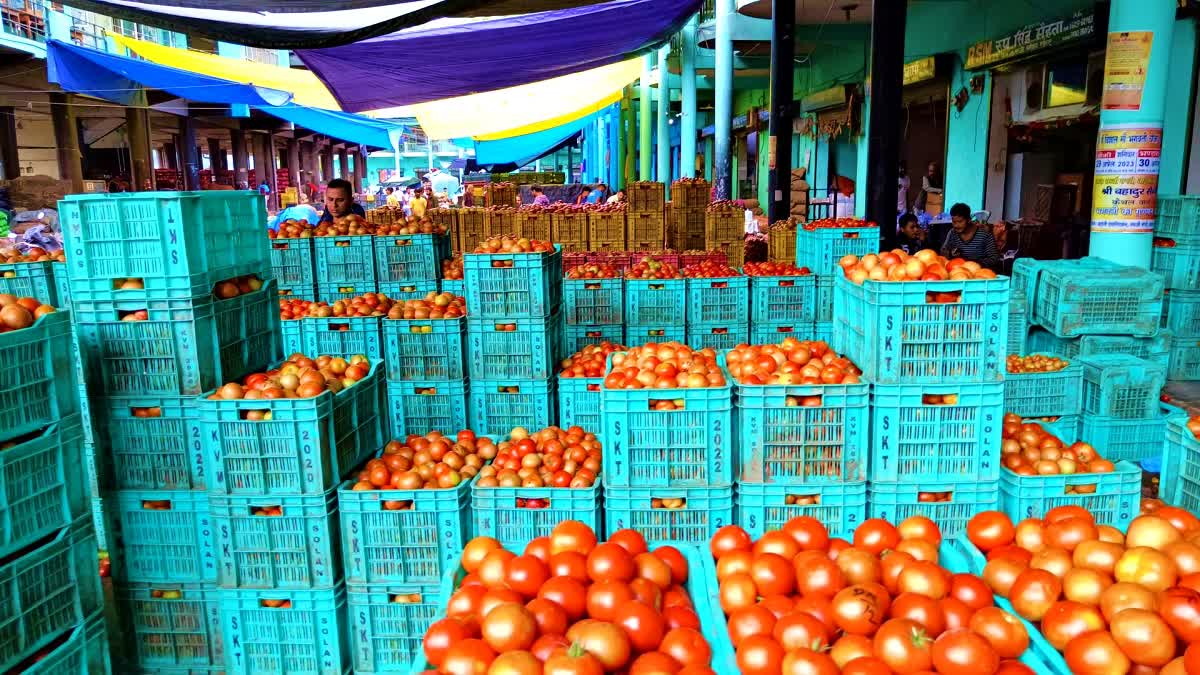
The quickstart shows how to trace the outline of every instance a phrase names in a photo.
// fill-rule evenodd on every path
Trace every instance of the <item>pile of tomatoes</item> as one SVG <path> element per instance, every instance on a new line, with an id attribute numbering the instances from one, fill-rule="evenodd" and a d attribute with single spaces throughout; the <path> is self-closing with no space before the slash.
<path id="1" fill-rule="evenodd" d="M 901 248 L 888 252 L 866 254 L 860 258 L 854 255 L 846 255 L 838 261 L 845 277 L 856 284 L 862 284 L 865 280 L 894 282 L 989 279 L 997 278 L 995 273 L 973 261 L 965 261 L 960 258 L 946 259 L 930 249 L 921 250 L 911 256 Z"/>
<path id="2" fill-rule="evenodd" d="M 861 370 L 845 357 L 840 356 L 823 341 L 802 341 L 790 336 L 777 345 L 738 345 L 726 354 L 726 364 L 731 376 L 741 385 L 795 385 L 856 384 L 860 382 Z"/>
<path id="3" fill-rule="evenodd" d="M 1114 463 L 1101 457 L 1095 448 L 1086 442 L 1078 441 L 1068 445 L 1062 440 L 1046 431 L 1040 424 L 1025 421 L 1018 415 L 1007 413 L 1003 419 L 1001 457 L 1004 468 L 1022 476 L 1071 474 L 1084 473 L 1110 473 L 1116 470 Z M 1067 485 L 1067 494 L 1092 494 L 1097 489 L 1095 485 Z"/>
<path id="4" fill-rule="evenodd" d="M 608 355 L 625 349 L 625 347 L 606 341 L 596 344 L 586 345 L 577 352 L 561 361 L 559 377 L 572 378 L 603 378 Z"/>
<path id="5" fill-rule="evenodd" d="M 256 292 L 262 288 L 263 282 L 257 275 L 250 274 L 218 282 L 215 286 L 213 291 L 213 295 L 221 300 L 234 298 L 240 296 Z M 139 284 L 140 288 L 145 284 Z"/>
<path id="6" fill-rule="evenodd" d="M 498 456 L 497 446 L 487 437 L 477 437 L 472 430 L 461 430 L 452 439 L 434 430 L 422 436 L 410 434 L 403 443 L 394 439 L 386 445 L 379 457 L 369 460 L 358 474 L 357 481 L 352 487 L 354 491 L 399 489 L 404 490 L 453 488 L 473 478 L 488 461 Z M 409 510 L 413 508 L 411 500 L 388 500 L 383 503 L 384 510 Z"/>
<path id="7" fill-rule="evenodd" d="M 207 398 L 215 400 L 247 400 L 311 398 L 328 391 L 335 393 L 352 386 L 370 373 L 371 361 L 365 355 L 356 355 L 349 357 L 322 355 L 314 359 L 298 353 L 292 355 L 277 368 L 245 376 L 241 382 L 230 382 L 223 385 Z M 271 410 L 246 410 L 246 420 L 270 420 Z"/>
<path id="8" fill-rule="evenodd" d="M 749 262 L 744 265 L 743 270 L 744 274 L 748 276 L 808 276 L 812 272 L 806 267 L 796 267 L 795 263 L 787 262 Z"/>
<path id="9" fill-rule="evenodd" d="M 641 533 L 622 529 L 600 544 L 591 528 L 574 520 L 559 523 L 550 535 L 532 540 L 520 556 L 503 548 L 496 540 L 480 536 L 464 547 L 461 564 L 467 574 L 449 600 L 445 617 L 433 623 L 424 635 L 422 646 L 427 663 L 434 668 L 422 675 L 478 675 L 599 675 L 618 672 L 630 675 L 711 675 L 712 649 L 700 632 L 700 619 L 683 585 L 690 574 L 686 558 L 676 549 L 666 545 L 650 551 Z"/>
<path id="10" fill-rule="evenodd" d="M 456 254 L 453 258 L 443 260 L 441 264 L 442 270 L 442 278 L 446 280 L 462 280 L 464 277 L 464 268 L 462 254 Z"/>
<path id="11" fill-rule="evenodd" d="M 477 245 L 473 251 L 475 253 L 493 254 L 498 253 L 540 253 L 553 252 L 554 247 L 551 242 L 536 240 L 508 235 L 499 237 L 492 236 Z"/>
<path id="12" fill-rule="evenodd" d="M 350 298 L 338 300 L 331 304 L 323 301 L 316 302 L 292 298 L 280 299 L 281 318 L 285 320 L 307 318 L 345 318 L 379 316 L 386 316 L 394 307 L 393 301 L 384 294 L 371 292 Z"/>
<path id="13" fill-rule="evenodd" d="M 1047 511 L 1043 519 L 1029 518 L 1015 525 L 1005 514 L 994 512 L 979 514 L 968 523 L 967 536 L 987 557 L 984 579 L 993 592 L 1008 599 L 1016 613 L 1037 624 L 1047 641 L 1063 654 L 1070 671 L 1083 674 L 1131 673 L 1200 674 L 1200 520 L 1183 509 L 1162 506 L 1155 514 L 1135 518 L 1124 535 L 1116 528 L 1096 523 L 1091 513 L 1078 506 L 1060 506 Z"/>
<path id="14" fill-rule="evenodd" d="M 367 222 L 365 218 L 356 214 L 351 214 L 346 216 L 318 224 L 314 231 L 314 235 L 319 237 L 328 236 L 351 236 L 374 235 L 377 226 Z"/>
<path id="15" fill-rule="evenodd" d="M 466 315 L 466 302 L 464 297 L 455 295 L 449 292 L 437 292 L 431 291 L 424 298 L 406 300 L 402 303 L 393 304 L 386 315 L 388 319 L 455 319 Z"/>
<path id="16" fill-rule="evenodd" d="M 741 212 L 745 210 L 738 201 L 723 199 L 710 202 L 706 208 L 706 213 L 718 213 Z"/>
<path id="17" fill-rule="evenodd" d="M 684 277 L 691 278 L 707 278 L 736 277 L 742 275 L 735 269 L 730 267 L 726 264 L 717 262 L 710 260 L 683 267 L 681 273 Z"/>
<path id="18" fill-rule="evenodd" d="M 677 266 L 651 257 L 647 257 L 642 259 L 628 269 L 625 274 L 625 278 L 630 279 L 678 279 L 683 278 Z"/>
<path id="19" fill-rule="evenodd" d="M 24 329 L 32 326 L 35 321 L 45 315 L 56 312 L 53 306 L 31 297 L 17 297 L 11 294 L 0 294 L 0 333 Z"/>
<path id="20" fill-rule="evenodd" d="M 1069 366 L 1071 362 L 1056 356 L 1036 354 L 1027 356 L 1008 355 L 1006 359 L 1006 372 L 1014 374 L 1056 372 Z"/>
<path id="21" fill-rule="evenodd" d="M 830 537 L 822 522 L 803 515 L 754 541 L 743 528 L 733 525 L 718 529 L 709 546 L 716 561 L 720 605 L 725 614 L 740 673 L 744 675 L 939 673 L 946 675 L 1013 675 L 1033 672 L 1017 661 L 1029 644 L 1029 636 L 1018 618 L 994 606 L 992 593 L 982 579 L 970 574 L 952 574 L 937 563 L 941 534 L 935 523 L 921 516 L 910 517 L 897 527 L 881 519 L 865 520 L 854 532 L 852 542 Z"/>
<path id="22" fill-rule="evenodd" d="M 7 247 L 0 247 L 0 264 L 6 264 L 28 262 L 43 262 L 47 261 L 56 262 L 65 262 L 65 251 L 59 251 L 55 253 L 50 253 L 39 247 L 30 247 L 23 252 L 15 248 Z"/>
<path id="23" fill-rule="evenodd" d="M 566 278 L 571 279 L 593 279 L 616 278 L 621 277 L 621 272 L 615 265 L 609 264 L 587 263 L 574 267 L 567 273 Z"/>
<path id="24" fill-rule="evenodd" d="M 507 440 L 502 441 L 492 463 L 480 470 L 476 487 L 577 488 L 589 488 L 594 485 L 601 470 L 602 453 L 601 446 L 594 433 L 587 432 L 576 425 L 566 430 L 556 427 L 549 427 L 532 434 L 522 427 L 514 429 Z M 535 503 L 531 508 L 548 506 Z"/>
<path id="25" fill-rule="evenodd" d="M 305 219 L 288 219 L 279 224 L 278 230 L 272 230 L 268 229 L 268 235 L 269 239 L 287 238 L 309 238 L 313 236 L 314 225 L 310 223 Z"/>
<path id="26" fill-rule="evenodd" d="M 378 236 L 391 236 L 421 234 L 436 234 L 441 235 L 446 233 L 447 229 L 444 224 L 435 222 L 427 216 L 420 218 L 411 216 L 395 221 L 389 224 L 377 225 L 375 233 Z"/>
<path id="27" fill-rule="evenodd" d="M 860 228 L 877 227 L 876 223 L 872 221 L 866 221 L 861 219 L 848 217 L 842 217 L 840 218 L 826 218 L 814 220 L 804 224 L 803 228 L 810 231 L 818 229 L 837 228 Z"/>
<path id="28" fill-rule="evenodd" d="M 604 389 L 660 389 L 721 387 L 726 385 L 726 377 L 717 362 L 715 351 L 710 348 L 695 350 L 677 342 L 651 343 L 612 354 L 612 370 L 605 376 Z"/>
<path id="29" fill-rule="evenodd" d="M 1200 416 L 1194 416 L 1189 418 L 1186 424 L 1187 429 L 1192 433 L 1195 438 L 1200 439 Z"/>

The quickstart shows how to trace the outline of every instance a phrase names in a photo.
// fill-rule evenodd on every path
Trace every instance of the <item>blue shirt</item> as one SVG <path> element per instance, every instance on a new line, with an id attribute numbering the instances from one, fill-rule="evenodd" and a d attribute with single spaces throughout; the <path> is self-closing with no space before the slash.
<path id="1" fill-rule="evenodd" d="M 306 204 L 289 206 L 278 213 L 271 221 L 269 225 L 270 229 L 277 231 L 281 223 L 288 220 L 305 220 L 311 225 L 316 225 L 320 219 L 318 212 L 310 205 Z"/>
<path id="2" fill-rule="evenodd" d="M 365 211 L 363 207 L 356 202 L 351 204 L 350 213 L 361 216 L 365 218 Z M 327 222 L 333 222 L 334 217 L 327 208 L 321 215 L 319 221 L 320 223 Z"/>
<path id="3" fill-rule="evenodd" d="M 601 190 L 594 190 L 589 193 L 587 198 L 586 203 L 593 204 L 601 203 L 604 196 Z"/>

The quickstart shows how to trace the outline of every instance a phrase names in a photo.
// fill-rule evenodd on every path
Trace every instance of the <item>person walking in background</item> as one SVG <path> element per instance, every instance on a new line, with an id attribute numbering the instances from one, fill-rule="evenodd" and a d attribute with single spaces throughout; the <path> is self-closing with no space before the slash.
<path id="1" fill-rule="evenodd" d="M 947 258 L 960 258 L 978 263 L 982 267 L 996 271 L 1001 261 L 993 235 L 973 221 L 970 207 L 963 203 L 956 203 L 950 209 L 952 228 L 947 234 L 940 253 Z"/>

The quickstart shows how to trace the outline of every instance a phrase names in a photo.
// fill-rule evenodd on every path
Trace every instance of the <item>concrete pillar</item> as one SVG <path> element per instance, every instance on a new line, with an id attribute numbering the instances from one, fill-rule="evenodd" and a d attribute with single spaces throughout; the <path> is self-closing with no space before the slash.
<path id="1" fill-rule="evenodd" d="M 248 185 L 248 151 L 244 132 L 240 130 L 231 130 L 231 142 L 233 158 L 234 178 L 234 185 L 235 189 L 243 189 L 243 185 Z"/>
<path id="2" fill-rule="evenodd" d="M 178 169 L 178 163 L 179 159 L 176 140 L 176 135 L 171 135 L 172 141 L 164 142 L 162 151 L 165 168 L 174 169 Z"/>
<path id="3" fill-rule="evenodd" d="M 201 163 L 197 143 L 195 120 L 189 114 L 179 117 L 178 123 L 179 127 L 178 143 L 181 159 L 180 170 L 185 190 L 191 191 L 200 190 L 199 172 Z"/>
<path id="4" fill-rule="evenodd" d="M 651 89 L 649 81 L 656 58 L 654 54 L 646 54 L 643 58 L 643 65 L 642 74 L 639 84 L 639 113 L 638 118 L 639 144 L 638 148 L 639 158 L 639 165 L 638 178 L 643 181 L 651 180 L 652 168 L 652 110 Z"/>
<path id="5" fill-rule="evenodd" d="M 148 109 L 132 107 L 125 109 L 126 123 L 126 134 L 128 142 L 130 156 L 132 185 L 135 191 L 154 190 L 153 169 L 150 141 Z"/>
<path id="6" fill-rule="evenodd" d="M 1090 254 L 1122 264 L 1148 268 L 1150 264 L 1169 65 L 1176 11 L 1175 3 L 1165 1 L 1112 0 L 1108 24 L 1109 33 L 1092 199 Z M 1135 190 L 1139 196 L 1120 195 L 1125 188 Z M 1126 64 L 1113 72 L 1116 62 Z"/>
<path id="7" fill-rule="evenodd" d="M 767 144 L 767 203 L 768 223 L 786 219 L 790 216 L 790 190 L 793 102 L 793 88 L 795 25 L 795 0 L 772 0 L 772 11 L 771 74 L 769 136 Z"/>
<path id="8" fill-rule="evenodd" d="M 20 176 L 17 133 L 14 107 L 0 107 L 0 179 L 11 180 Z"/>
<path id="9" fill-rule="evenodd" d="M 348 152 L 345 146 L 342 146 L 338 151 L 338 161 L 340 177 L 344 180 L 350 180 L 350 176 Z"/>
<path id="10" fill-rule="evenodd" d="M 680 172 L 682 177 L 691 178 L 695 176 L 697 119 L 697 97 L 695 64 L 696 52 L 696 36 L 698 25 L 698 16 L 693 16 L 684 27 L 682 34 L 682 52 L 680 56 L 681 70 L 681 121 Z"/>
<path id="11" fill-rule="evenodd" d="M 304 181 L 301 175 L 300 144 L 296 139 L 288 139 L 286 142 L 286 150 L 288 174 L 291 185 L 297 189 L 297 195 Z"/>
<path id="12" fill-rule="evenodd" d="M 51 112 L 60 172 L 63 179 L 71 181 L 73 192 L 82 192 L 83 188 L 82 167 L 78 126 L 72 105 L 75 100 L 75 95 L 67 93 L 50 93 Z"/>
<path id="13" fill-rule="evenodd" d="M 332 143 L 327 143 L 320 149 L 321 159 L 321 173 L 322 181 L 326 183 L 335 178 L 334 165 L 334 153 Z"/>
<path id="14" fill-rule="evenodd" d="M 732 24 L 735 0 L 715 0 L 716 28 L 714 63 L 715 74 L 714 93 L 714 139 L 713 180 L 717 199 L 729 199 L 732 194 L 732 124 L 733 66 Z"/>
<path id="15" fill-rule="evenodd" d="M 670 101 L 669 74 L 667 64 L 667 59 L 670 49 L 669 45 L 664 45 L 657 51 L 657 66 L 659 74 L 657 122 L 657 134 L 658 138 L 656 150 L 658 180 L 666 186 L 664 190 L 665 198 L 669 199 L 669 187 L 671 180 L 669 115 L 670 117 Z"/>
<path id="16" fill-rule="evenodd" d="M 871 38 L 871 89 L 868 102 L 867 127 L 866 190 L 866 218 L 880 224 L 883 237 L 889 248 L 894 239 L 894 224 L 897 214 L 897 183 L 904 117 L 902 110 L 904 43 L 906 16 L 906 0 L 895 0 L 874 5 Z"/>

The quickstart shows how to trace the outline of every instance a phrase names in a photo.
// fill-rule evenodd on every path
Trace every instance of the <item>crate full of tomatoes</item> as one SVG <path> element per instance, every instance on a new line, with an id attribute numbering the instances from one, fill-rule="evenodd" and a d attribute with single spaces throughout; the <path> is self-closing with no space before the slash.
<path id="1" fill-rule="evenodd" d="M 378 283 L 401 281 L 424 280 L 436 280 L 443 259 L 450 257 L 451 249 L 450 237 L 447 229 L 427 216 L 420 219 L 410 216 L 405 222 L 378 226 L 374 243 L 376 278 Z"/>
<path id="2" fill-rule="evenodd" d="M 647 256 L 625 271 L 625 323 L 629 326 L 644 326 L 659 327 L 684 326 L 687 318 L 687 282 L 676 266 Z"/>
<path id="3" fill-rule="evenodd" d="M 568 271 L 563 282 L 563 305 L 564 321 L 568 326 L 583 325 L 608 325 L 624 323 L 624 286 L 621 271 L 614 265 L 585 263 Z"/>
<path id="4" fill-rule="evenodd" d="M 816 279 L 807 268 L 784 262 L 746 263 L 742 271 L 749 277 L 750 324 L 754 327 L 784 324 L 799 324 L 810 323 L 816 320 Z"/>
<path id="5" fill-rule="evenodd" d="M 874 223 L 854 218 L 826 218 L 812 221 L 799 226 L 795 232 L 795 264 L 809 268 L 817 275 L 830 275 L 839 272 L 839 261 L 849 254 L 858 257 L 878 252 L 880 248 L 880 228 Z"/>
<path id="6" fill-rule="evenodd" d="M 465 298 L 447 291 L 393 305 L 381 323 L 384 357 L 387 368 L 387 378 L 390 382 L 409 381 L 453 381 L 465 378 L 467 371 L 465 365 Z"/>
<path id="7" fill-rule="evenodd" d="M 543 240 L 494 236 L 482 242 L 472 252 L 464 254 L 464 273 L 467 302 L 473 316 L 488 318 L 504 318 L 517 317 L 540 318 L 551 316 L 560 303 L 562 286 L 562 248 Z"/>
<path id="8" fill-rule="evenodd" d="M 560 423 L 567 427 L 578 426 L 589 432 L 601 434 L 603 427 L 601 410 L 602 400 L 601 391 L 608 354 L 623 350 L 618 338 L 617 342 L 600 339 L 586 342 L 577 352 L 561 361 L 557 381 Z"/>

